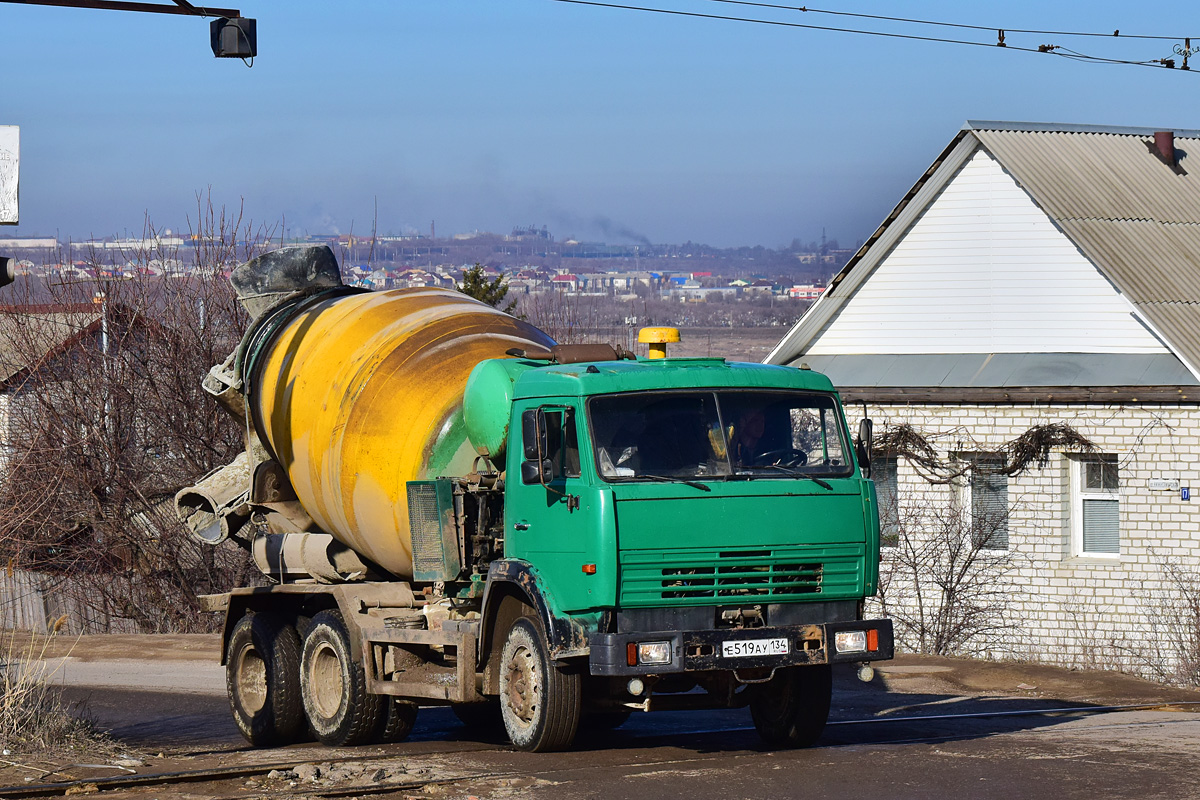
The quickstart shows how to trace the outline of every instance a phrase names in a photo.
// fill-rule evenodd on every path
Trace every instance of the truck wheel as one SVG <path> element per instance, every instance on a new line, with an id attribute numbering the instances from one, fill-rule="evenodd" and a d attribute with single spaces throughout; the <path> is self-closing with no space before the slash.
<path id="1" fill-rule="evenodd" d="M 405 740 L 411 732 L 414 726 L 418 711 L 418 707 L 416 703 L 396 697 L 384 697 L 383 702 L 386 709 L 383 715 L 382 727 L 374 740 L 378 743 L 396 743 Z"/>
<path id="2" fill-rule="evenodd" d="M 332 610 L 321 612 L 314 616 L 304 641 L 301 660 L 300 683 L 304 709 L 312 729 L 319 741 L 328 746 L 351 746 L 365 743 L 377 736 L 383 725 L 384 698 L 367 692 L 365 672 L 361 664 L 353 659 L 349 635 L 339 611 Z"/>
<path id="3" fill-rule="evenodd" d="M 753 694 L 749 705 L 755 728 L 766 744 L 776 747 L 809 747 L 820 737 L 828 717 L 832 690 L 831 670 L 828 664 L 780 669 L 769 682 L 752 687 Z"/>
<path id="4" fill-rule="evenodd" d="M 300 641 L 295 629 L 274 614 L 257 613 L 242 617 L 234 628 L 228 642 L 226 654 L 227 688 L 234 720 L 242 734 L 251 745 L 258 747 L 268 747 L 288 744 L 299 739 L 304 730 L 305 723 L 299 683 Z"/>
<path id="5" fill-rule="evenodd" d="M 566 749 L 573 742 L 581 716 L 582 677 L 577 673 L 565 671 L 555 666 L 550 658 L 540 624 L 526 616 L 515 621 L 509 632 L 502 651 L 500 665 L 500 708 L 505 728 L 513 745 L 520 750 L 542 752 Z"/>

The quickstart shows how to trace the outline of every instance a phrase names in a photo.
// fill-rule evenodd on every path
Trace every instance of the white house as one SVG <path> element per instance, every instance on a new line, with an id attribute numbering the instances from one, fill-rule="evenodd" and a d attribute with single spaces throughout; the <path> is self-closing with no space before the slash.
<path id="1" fill-rule="evenodd" d="M 1181 682 L 1200 683 L 1200 499 L 1189 496 L 1200 489 L 1200 132 L 969 121 L 766 359 L 770 363 L 806 365 L 828 374 L 849 402 L 868 406 L 882 444 L 874 476 L 885 516 L 884 601 L 907 645 L 929 647 L 936 623 L 948 629 L 934 649 L 1131 670 Z M 933 555 L 927 544 L 953 528 L 967 538 L 975 596 L 950 611 L 936 581 L 961 551 Z M 967 520 L 959 529 L 945 522 L 956 508 Z"/>

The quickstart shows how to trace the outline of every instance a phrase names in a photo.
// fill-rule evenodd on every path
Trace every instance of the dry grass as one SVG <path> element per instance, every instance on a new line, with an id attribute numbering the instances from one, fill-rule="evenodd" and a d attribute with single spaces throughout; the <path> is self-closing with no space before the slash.
<path id="1" fill-rule="evenodd" d="M 92 751 L 109 749 L 113 745 L 104 735 L 98 732 L 82 707 L 67 707 L 54 680 L 58 667 L 48 666 L 46 661 L 64 619 L 54 626 L 49 636 L 20 636 L 15 630 L 3 635 L 6 639 L 0 649 L 0 746 L 6 754 L 51 754 L 83 750 Z"/>

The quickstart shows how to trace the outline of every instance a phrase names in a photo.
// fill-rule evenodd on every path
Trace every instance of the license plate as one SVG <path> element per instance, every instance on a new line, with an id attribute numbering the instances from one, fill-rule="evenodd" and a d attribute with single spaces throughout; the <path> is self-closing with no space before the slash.
<path id="1" fill-rule="evenodd" d="M 751 657 L 760 656 L 783 655 L 789 653 L 789 645 L 788 638 L 776 638 L 753 640 L 727 641 L 722 643 L 722 655 L 727 658 Z"/>

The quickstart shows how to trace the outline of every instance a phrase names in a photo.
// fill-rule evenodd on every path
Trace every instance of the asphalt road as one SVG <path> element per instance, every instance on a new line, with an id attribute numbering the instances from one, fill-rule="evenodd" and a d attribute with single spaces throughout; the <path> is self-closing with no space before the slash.
<path id="1" fill-rule="evenodd" d="M 84 700 L 98 723 L 148 760 L 142 772 L 236 765 L 267 761 L 316 763 L 327 776 L 308 782 L 285 773 L 206 790 L 191 784 L 107 795 L 116 797 L 299 796 L 339 781 L 351 787 L 407 775 L 460 780 L 394 796 L 502 798 L 753 798 L 1046 798 L 1200 798 L 1200 705 L 1147 710 L 1090 711 L 1088 704 L 1151 701 L 1200 702 L 1200 694 L 1150 690 L 1143 697 L 1123 684 L 1100 691 L 1075 673 L 1042 669 L 1036 674 L 994 672 L 989 682 L 1012 686 L 1006 694 L 963 687 L 992 667 L 919 663 L 898 666 L 884 679 L 862 685 L 847 671 L 837 676 L 832 720 L 818 746 L 804 751 L 772 751 L 760 745 L 746 711 L 639 713 L 618 731 L 583 734 L 572 752 L 557 754 L 514 753 L 499 739 L 463 727 L 447 709 L 423 708 L 413 735 L 404 744 L 337 751 L 312 743 L 271 751 L 247 749 L 230 721 L 221 669 L 210 662 L 179 661 L 146 665 L 142 675 L 132 662 L 66 662 L 60 673 L 69 699 Z M 995 713 L 1076 707 L 1080 710 L 1026 716 Z M 1047 693 L 1024 681 L 1035 679 L 1056 689 Z M 357 759 L 350 767 L 330 767 L 346 757 Z"/>

